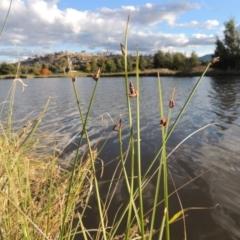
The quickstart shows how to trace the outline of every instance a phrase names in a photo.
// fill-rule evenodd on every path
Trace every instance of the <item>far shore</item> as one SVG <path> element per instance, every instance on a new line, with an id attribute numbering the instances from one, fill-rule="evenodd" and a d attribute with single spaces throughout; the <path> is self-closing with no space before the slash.
<path id="1" fill-rule="evenodd" d="M 175 71 L 167 69 L 153 69 L 142 71 L 139 72 L 139 76 L 157 76 L 158 72 L 161 76 L 182 77 L 188 77 L 201 76 L 205 68 L 205 66 L 201 66 L 189 71 Z M 210 68 L 205 75 L 206 76 L 224 76 L 222 77 L 231 76 L 240 76 L 240 71 L 232 71 L 230 70 L 226 71 L 214 69 Z M 25 78 L 29 79 L 36 78 L 70 78 L 69 74 L 57 73 L 56 74 L 46 75 L 20 74 L 20 78 L 24 79 Z M 124 77 L 126 73 L 122 72 L 119 72 L 115 73 L 101 73 L 101 77 Z M 91 77 L 91 74 L 82 72 L 75 71 L 77 72 L 72 73 L 77 77 Z M 0 75 L 0 80 L 3 79 L 14 79 L 16 75 Z M 128 76 L 135 76 L 137 72 L 133 71 L 135 72 L 130 72 L 129 71 Z"/>

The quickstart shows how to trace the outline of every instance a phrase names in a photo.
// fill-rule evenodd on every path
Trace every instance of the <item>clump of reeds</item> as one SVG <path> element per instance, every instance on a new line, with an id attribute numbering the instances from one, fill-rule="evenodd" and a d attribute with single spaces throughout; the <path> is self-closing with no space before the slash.
<path id="1" fill-rule="evenodd" d="M 59 159 L 52 154 L 46 153 L 44 148 L 40 155 L 34 154 L 34 146 L 37 140 L 33 135 L 44 114 L 44 110 L 43 112 L 28 131 L 25 126 L 19 131 L 15 132 L 12 126 L 9 130 L 6 125 L 1 123 L 0 142 L 0 201 L 1 205 L 0 214 L 0 239 L 59 239 L 57 238 L 71 239 L 77 230 L 72 227 L 74 221 L 78 221 L 79 217 L 76 212 L 76 209 L 85 209 L 87 205 L 87 200 L 90 196 L 93 176 L 90 169 L 91 165 L 89 159 L 82 161 L 82 157 L 78 157 L 78 165 L 75 169 L 74 176 L 72 176 L 72 172 L 67 170 L 61 166 Z M 64 226 L 64 234 L 61 235 L 61 230 Z M 69 188 L 69 182 L 71 178 L 71 188 Z M 13 117 L 10 113 L 8 118 Z M 15 80 L 13 84 L 17 84 Z"/>
<path id="2" fill-rule="evenodd" d="M 94 184 L 97 194 L 97 200 L 100 219 L 99 227 L 95 232 L 94 239 L 153 239 L 153 238 L 170 240 L 170 224 L 183 216 L 186 209 L 182 209 L 173 216 L 169 216 L 169 207 L 168 200 L 169 196 L 168 187 L 169 182 L 168 177 L 168 169 L 167 160 L 169 156 L 166 149 L 168 139 L 172 133 L 193 95 L 211 64 L 219 60 L 214 58 L 208 65 L 188 97 L 179 114 L 170 126 L 171 114 L 175 104 L 174 100 L 175 92 L 175 87 L 169 97 L 169 108 L 166 114 L 165 110 L 164 112 L 161 82 L 160 76 L 158 74 L 159 104 L 159 118 L 160 116 L 159 131 L 161 134 L 162 144 L 160 145 L 155 157 L 152 160 L 149 167 L 144 175 L 142 175 L 141 160 L 141 142 L 140 103 L 141 101 L 138 62 L 138 46 L 136 46 L 136 90 L 132 82 L 129 82 L 128 75 L 127 64 L 128 58 L 127 43 L 129 19 L 128 17 L 126 28 L 125 42 L 120 44 L 121 51 L 124 58 L 125 72 L 125 87 L 126 103 L 128 111 L 129 135 L 129 149 L 123 149 L 122 138 L 122 122 L 120 117 L 118 122 L 114 125 L 113 130 L 118 132 L 119 136 L 119 155 L 120 163 L 118 166 L 121 170 L 118 176 L 114 174 L 110 184 L 109 192 L 113 193 L 116 189 L 111 190 L 110 188 L 114 185 L 113 182 L 118 182 L 123 178 L 126 185 L 129 196 L 126 206 L 119 206 L 114 221 L 110 224 L 107 219 L 108 213 L 108 207 L 111 203 L 112 199 L 110 196 L 104 203 L 99 194 L 98 180 L 94 179 Z M 147 176 L 158 160 L 159 165 L 155 172 L 157 174 L 156 191 L 149 221 L 144 208 L 143 199 L 143 191 L 149 181 L 153 176 Z M 164 203 L 164 210 L 161 223 L 157 222 L 157 206 L 163 201 Z M 121 235 L 117 234 L 120 225 L 125 225 L 125 232 Z M 130 176 L 127 172 L 126 165 L 127 158 L 131 162 L 130 172 Z M 136 122 L 133 121 L 132 112 L 135 111 L 137 116 Z M 131 101 L 136 101 L 136 110 L 131 105 Z M 163 195 L 161 199 L 159 196 L 160 192 L 160 188 L 163 188 Z M 92 171 L 95 172 L 94 161 L 92 164 Z M 89 140 L 87 148 L 91 149 L 91 145 Z M 98 83 L 97 81 L 93 93 L 93 97 Z M 79 104 L 79 99 L 76 93 L 77 104 Z M 85 240 L 88 232 L 85 228 Z M 93 79 L 96 80 L 95 75 L 93 75 Z M 137 176 L 134 170 L 137 169 Z M 87 138 L 88 140 L 87 132 L 85 132 Z M 137 161 L 134 160 L 137 155 Z"/>

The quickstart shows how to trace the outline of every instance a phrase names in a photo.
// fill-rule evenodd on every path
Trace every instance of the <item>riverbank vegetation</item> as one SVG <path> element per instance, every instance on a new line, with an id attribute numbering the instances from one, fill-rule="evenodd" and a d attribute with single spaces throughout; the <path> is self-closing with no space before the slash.
<path id="1" fill-rule="evenodd" d="M 20 73 L 24 76 L 65 76 L 69 73 L 68 60 L 69 57 L 72 64 L 72 69 L 77 72 L 86 75 L 96 71 L 100 66 L 102 74 L 119 74 L 124 73 L 124 58 L 120 55 L 93 55 L 89 54 L 85 56 L 81 53 L 77 54 L 66 53 L 57 53 L 52 55 L 40 56 L 36 56 L 28 60 L 21 62 L 21 68 Z M 154 56 L 150 55 L 143 55 L 139 56 L 139 60 L 138 67 L 141 73 L 158 71 L 159 68 L 168 69 L 171 74 L 178 71 L 191 71 L 191 69 L 200 65 L 200 61 L 198 60 L 197 55 L 193 52 L 190 57 L 186 57 L 183 53 L 164 53 L 159 50 Z M 12 64 L 2 63 L 0 66 L 0 75 L 13 75 L 16 71 L 17 64 Z M 132 55 L 128 55 L 128 72 L 136 72 L 136 56 Z"/>

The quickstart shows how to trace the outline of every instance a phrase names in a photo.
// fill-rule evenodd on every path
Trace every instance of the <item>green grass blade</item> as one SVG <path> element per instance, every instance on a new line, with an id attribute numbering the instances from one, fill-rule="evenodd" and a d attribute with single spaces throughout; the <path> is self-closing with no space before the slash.
<path id="1" fill-rule="evenodd" d="M 4 22 L 2 28 L 0 32 L 0 40 L 2 36 L 2 35 L 7 23 L 7 21 L 9 17 L 10 12 L 13 0 L 10 0 L 10 2 L 7 14 Z"/>
<path id="2" fill-rule="evenodd" d="M 128 69 L 127 65 L 128 65 L 127 53 L 128 53 L 127 49 L 128 39 L 128 30 L 129 26 L 130 14 L 129 14 L 126 26 L 125 36 L 124 51 L 124 57 L 125 85 L 125 89 L 127 101 L 128 113 L 129 120 L 130 134 L 131 154 L 130 153 L 131 165 L 131 172 L 130 195 L 129 197 L 130 201 L 133 201 L 134 183 L 134 141 L 133 130 L 132 117 L 131 106 L 129 96 L 129 90 Z M 129 237 L 130 226 L 131 222 L 132 214 L 132 205 L 129 205 L 128 215 L 127 224 L 125 235 L 125 239 L 127 240 Z"/>
<path id="3" fill-rule="evenodd" d="M 35 125 L 34 126 L 28 135 L 25 139 L 21 144 L 19 147 L 19 149 L 28 144 L 31 139 L 33 135 L 37 129 L 45 113 L 50 102 L 50 98 L 51 99 L 50 97 L 47 101 L 47 102 L 42 112 L 39 117 L 36 121 Z"/>
<path id="4" fill-rule="evenodd" d="M 195 92 L 201 82 L 201 81 L 212 63 L 210 62 L 207 66 L 206 68 L 198 80 L 190 94 L 184 104 L 181 110 L 173 124 L 170 130 L 167 134 L 166 139 L 166 143 L 167 141 L 171 135 L 177 124 L 186 108 L 191 99 Z M 160 154 L 162 150 L 162 146 L 161 146 L 156 154 L 148 168 L 143 177 L 143 179 L 145 179 L 147 175 L 152 168 L 157 159 Z"/>
<path id="5" fill-rule="evenodd" d="M 141 164 L 141 138 L 140 119 L 140 88 L 139 69 L 139 55 L 138 46 L 136 46 L 136 85 L 138 93 L 137 96 L 137 101 L 136 105 L 137 109 L 137 158 L 138 178 L 138 182 L 139 202 L 139 206 L 141 225 L 141 235 L 143 240 L 145 239 L 144 220 L 144 209 L 142 191 L 142 183 Z"/>

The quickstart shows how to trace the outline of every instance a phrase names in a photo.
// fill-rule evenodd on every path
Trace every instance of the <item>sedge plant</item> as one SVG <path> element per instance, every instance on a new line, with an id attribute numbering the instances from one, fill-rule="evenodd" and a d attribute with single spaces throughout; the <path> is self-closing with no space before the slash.
<path id="1" fill-rule="evenodd" d="M 110 239 L 114 239 L 115 234 L 118 227 L 123 220 L 123 216 L 127 214 L 126 230 L 124 235 L 124 239 L 132 239 L 131 231 L 133 227 L 133 225 L 139 237 L 138 239 L 152 239 L 156 233 L 155 227 L 156 225 L 156 215 L 157 207 L 159 204 L 159 190 L 162 186 L 164 194 L 163 196 L 164 200 L 164 212 L 161 226 L 158 227 L 159 235 L 156 239 L 165 239 L 170 240 L 170 226 L 178 217 L 182 215 L 185 210 L 180 210 L 182 212 L 176 213 L 171 219 L 169 215 L 169 207 L 168 200 L 169 196 L 168 189 L 168 170 L 167 161 L 168 157 L 167 152 L 167 142 L 183 113 L 190 101 L 194 93 L 197 89 L 199 85 L 210 65 L 219 60 L 218 58 L 213 59 L 213 61 L 209 63 L 188 97 L 176 119 L 173 122 L 172 126 L 169 126 L 171 118 L 171 113 L 174 106 L 175 87 L 173 90 L 169 103 L 169 109 L 166 119 L 163 106 L 162 90 L 160 77 L 158 74 L 159 103 L 160 111 L 159 109 L 160 117 L 160 127 L 162 144 L 157 152 L 145 174 L 142 177 L 141 170 L 141 146 L 140 142 L 141 138 L 140 113 L 140 90 L 138 64 L 138 47 L 136 51 L 136 75 L 137 89 L 135 90 L 132 84 L 128 79 L 128 73 L 127 69 L 128 63 L 127 53 L 129 17 L 128 18 L 126 28 L 125 41 L 124 45 L 120 44 L 122 53 L 124 57 L 125 75 L 125 88 L 127 99 L 127 105 L 129 121 L 130 160 L 131 164 L 130 177 L 130 183 L 126 173 L 125 165 L 122 164 L 125 179 L 129 194 L 128 204 L 119 219 L 120 219 L 113 228 Z M 143 200 L 142 196 L 146 181 L 148 181 L 148 174 L 158 159 L 159 161 L 159 166 L 156 172 L 157 174 L 157 178 L 156 189 L 150 224 L 150 229 L 148 232 L 145 222 L 145 218 Z M 131 98 L 136 98 L 136 110 L 137 116 L 136 125 L 133 123 L 132 116 Z M 120 128 L 119 135 L 121 162 L 123 160 L 122 154 L 123 150 L 121 149 L 122 145 L 121 128 Z M 138 181 L 137 188 L 134 184 L 134 168 L 137 167 L 137 179 Z M 134 141 L 137 143 L 137 162 L 134 161 L 135 154 Z M 138 211 L 134 211 L 135 207 L 136 199 L 139 199 Z M 133 224 L 133 219 L 137 219 L 137 225 Z M 163 184 L 161 184 L 161 180 L 163 177 Z"/>

